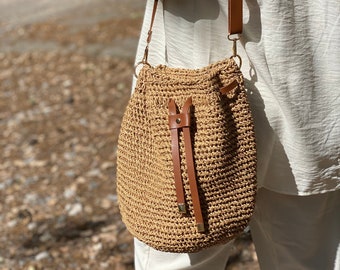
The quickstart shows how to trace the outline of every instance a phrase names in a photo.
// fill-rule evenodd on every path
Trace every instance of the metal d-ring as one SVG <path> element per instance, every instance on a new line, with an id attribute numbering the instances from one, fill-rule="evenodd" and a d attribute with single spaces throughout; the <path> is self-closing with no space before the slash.
<path id="1" fill-rule="evenodd" d="M 138 66 L 142 64 L 150 67 L 152 66 L 148 63 L 148 59 L 149 45 L 149 40 L 148 42 L 145 49 L 143 57 L 141 61 L 136 63 L 136 65 L 134 67 L 134 74 L 137 79 L 138 76 L 136 71 Z M 149 35 L 151 35 L 151 31 L 149 31 Z"/>
<path id="2" fill-rule="evenodd" d="M 239 69 L 241 69 L 242 65 L 242 57 L 241 59 L 240 55 L 237 54 L 237 55 L 234 56 L 234 55 L 229 58 L 236 60 L 234 59 L 237 58 L 239 63 L 238 64 L 236 63 L 237 64 Z"/>
<path id="3" fill-rule="evenodd" d="M 134 75 L 137 79 L 138 77 L 137 72 L 136 72 L 138 67 L 141 65 L 148 65 L 146 66 L 151 67 L 151 65 L 147 62 L 143 61 L 139 61 L 141 62 L 136 63 L 134 67 Z"/>

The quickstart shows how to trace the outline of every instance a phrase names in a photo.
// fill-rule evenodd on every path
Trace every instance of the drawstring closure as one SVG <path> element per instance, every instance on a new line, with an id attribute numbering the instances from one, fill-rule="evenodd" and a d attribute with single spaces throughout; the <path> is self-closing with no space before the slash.
<path id="1" fill-rule="evenodd" d="M 192 105 L 192 99 L 191 97 L 186 100 L 181 113 L 178 113 L 176 104 L 174 100 L 170 98 L 168 107 L 169 109 L 169 126 L 171 134 L 171 144 L 175 184 L 178 208 L 180 213 L 185 214 L 187 213 L 182 176 L 180 155 L 179 136 L 179 129 L 182 129 L 184 139 L 185 157 L 187 165 L 187 172 L 191 194 L 191 196 L 196 224 L 197 231 L 201 233 L 205 232 L 203 218 L 196 177 L 191 136 L 190 130 L 191 118 L 190 109 Z"/>

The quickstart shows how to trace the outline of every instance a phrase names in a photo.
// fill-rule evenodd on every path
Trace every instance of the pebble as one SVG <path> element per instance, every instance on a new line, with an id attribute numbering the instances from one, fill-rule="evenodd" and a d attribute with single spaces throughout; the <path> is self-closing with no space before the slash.
<path id="1" fill-rule="evenodd" d="M 65 221 L 66 223 L 67 217 L 64 215 L 62 215 L 57 218 L 56 225 L 59 226 L 64 225 Z"/>
<path id="2" fill-rule="evenodd" d="M 63 82 L 63 86 L 66 88 L 72 86 L 73 84 L 74 83 L 70 80 L 67 80 Z"/>
<path id="3" fill-rule="evenodd" d="M 35 260 L 38 261 L 39 261 L 49 258 L 50 255 L 49 254 L 47 251 L 44 251 L 39 253 L 35 256 Z"/>
<path id="4" fill-rule="evenodd" d="M 97 182 L 93 181 L 91 181 L 88 186 L 88 189 L 91 191 L 95 190 L 99 185 Z"/>
<path id="5" fill-rule="evenodd" d="M 4 183 L 0 183 L 0 190 L 5 190 L 6 188 L 6 184 Z"/>
<path id="6" fill-rule="evenodd" d="M 8 179 L 3 183 L 7 186 L 12 186 L 16 181 L 17 183 L 18 179 L 20 179 L 20 176 L 16 175 L 15 178 L 10 178 Z"/>
<path id="7" fill-rule="evenodd" d="M 88 126 L 88 122 L 86 118 L 82 118 L 80 119 L 79 120 L 79 124 L 82 126 Z"/>
<path id="8" fill-rule="evenodd" d="M 34 168 L 41 167 L 45 167 L 47 165 L 48 161 L 44 160 L 31 160 L 33 161 L 29 162 L 29 166 Z"/>
<path id="9" fill-rule="evenodd" d="M 72 170 L 67 170 L 65 173 L 66 176 L 72 178 L 76 177 L 76 172 Z"/>
<path id="10" fill-rule="evenodd" d="M 107 199 L 113 202 L 117 202 L 118 200 L 118 199 L 117 195 L 113 194 L 109 194 L 108 196 L 107 194 Z"/>
<path id="11" fill-rule="evenodd" d="M 93 245 L 92 249 L 97 252 L 101 250 L 103 247 L 102 243 L 98 243 L 94 245 Z"/>
<path id="12" fill-rule="evenodd" d="M 109 266 L 109 264 L 105 262 L 101 262 L 100 265 L 101 268 L 108 268 Z"/>
<path id="13" fill-rule="evenodd" d="M 74 197 L 76 193 L 76 187 L 74 186 L 71 187 L 66 189 L 65 190 L 63 194 L 63 196 L 67 199 Z"/>
<path id="14" fill-rule="evenodd" d="M 92 214 L 93 212 L 93 207 L 89 205 L 87 205 L 84 207 L 84 211 L 88 214 Z"/>
<path id="15" fill-rule="evenodd" d="M 8 195 L 7 197 L 6 195 L 5 202 L 6 204 L 10 204 L 11 202 L 15 201 L 16 197 L 13 195 Z"/>
<path id="16" fill-rule="evenodd" d="M 86 179 L 84 177 L 78 176 L 80 177 L 77 177 L 76 181 L 78 184 L 82 184 L 86 183 Z"/>
<path id="17" fill-rule="evenodd" d="M 123 243 L 119 245 L 118 244 L 118 249 L 122 252 L 127 252 L 129 248 L 129 244 L 127 243 Z"/>
<path id="18" fill-rule="evenodd" d="M 31 231 L 36 229 L 37 227 L 37 223 L 33 222 L 29 223 L 27 226 L 28 230 L 30 230 Z"/>
<path id="19" fill-rule="evenodd" d="M 91 170 L 86 174 L 90 177 L 99 177 L 101 175 L 101 171 L 98 169 L 93 169 Z"/>
<path id="20" fill-rule="evenodd" d="M 58 203 L 58 199 L 54 197 L 49 197 L 47 201 L 48 206 L 53 207 Z"/>
<path id="21" fill-rule="evenodd" d="M 34 193 L 29 193 L 25 195 L 24 200 L 25 204 L 33 204 L 37 202 L 38 200 L 38 195 Z"/>
<path id="22" fill-rule="evenodd" d="M 106 209 L 106 210 L 112 207 L 111 202 L 111 201 L 107 199 L 102 199 L 100 204 L 102 208 Z"/>
<path id="23" fill-rule="evenodd" d="M 80 233 L 81 237 L 88 237 L 92 236 L 94 232 L 91 230 L 85 230 L 87 231 L 83 231 Z"/>
<path id="24" fill-rule="evenodd" d="M 72 160 L 76 157 L 76 153 L 74 152 L 65 152 L 67 153 L 63 153 L 65 154 L 63 155 L 65 160 Z"/>
<path id="25" fill-rule="evenodd" d="M 112 162 L 108 162 L 110 161 L 106 162 L 105 162 L 101 164 L 101 168 L 102 170 L 106 170 L 110 168 L 114 168 L 115 166 L 116 165 Z"/>
<path id="26" fill-rule="evenodd" d="M 28 185 L 26 186 L 36 183 L 39 179 L 39 177 L 37 176 L 31 176 L 33 177 L 28 177 L 25 181 L 25 185 Z"/>
<path id="27" fill-rule="evenodd" d="M 39 239 L 42 243 L 43 242 L 47 242 L 53 239 L 52 235 L 48 232 L 44 233 L 41 237 L 40 235 Z"/>
<path id="28" fill-rule="evenodd" d="M 37 233 L 39 234 L 43 234 L 47 229 L 48 231 L 48 224 L 46 223 L 41 224 L 37 229 Z"/>
<path id="29" fill-rule="evenodd" d="M 83 211 L 83 207 L 81 203 L 76 203 L 72 205 L 69 205 L 71 204 L 66 205 L 65 209 L 68 213 L 68 216 L 75 216 L 79 214 Z"/>
<path id="30" fill-rule="evenodd" d="M 8 222 L 7 225 L 8 228 L 12 228 L 16 226 L 18 223 L 18 221 L 16 220 L 12 220 Z"/>

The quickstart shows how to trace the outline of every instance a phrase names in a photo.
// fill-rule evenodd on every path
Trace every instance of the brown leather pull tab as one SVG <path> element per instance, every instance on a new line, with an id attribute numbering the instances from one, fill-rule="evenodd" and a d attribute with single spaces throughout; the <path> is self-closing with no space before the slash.
<path id="1" fill-rule="evenodd" d="M 221 94 L 224 95 L 228 94 L 229 92 L 233 90 L 237 87 L 239 86 L 239 84 L 237 80 L 235 78 L 233 81 L 228 84 L 224 86 L 220 89 Z"/>
<path id="2" fill-rule="evenodd" d="M 241 34 L 243 29 L 243 0 L 228 0 L 228 29 L 229 35 L 237 34 Z"/>
<path id="3" fill-rule="evenodd" d="M 185 214 L 186 210 L 184 190 L 181 169 L 180 155 L 179 142 L 179 130 L 182 120 L 181 116 L 177 112 L 177 107 L 175 101 L 171 98 L 168 105 L 169 115 L 169 125 L 171 136 L 171 146 L 173 165 L 174 179 L 177 199 L 178 209 L 180 213 Z"/>
<path id="4" fill-rule="evenodd" d="M 168 107 L 169 109 L 169 126 L 171 134 L 171 144 L 173 164 L 174 172 L 175 184 L 178 207 L 181 213 L 186 213 L 185 199 L 183 183 L 181 171 L 181 165 L 179 143 L 179 129 L 183 129 L 184 144 L 185 156 L 187 167 L 187 171 L 193 207 L 197 230 L 198 232 L 203 233 L 205 230 L 199 195 L 194 160 L 194 156 L 191 138 L 190 126 L 191 122 L 190 119 L 191 113 L 192 99 L 190 96 L 183 106 L 182 113 L 178 113 L 176 104 L 174 100 L 170 98 Z"/>
<path id="5" fill-rule="evenodd" d="M 196 222 L 196 226 L 197 232 L 201 233 L 205 232 L 205 230 L 199 195 L 198 186 L 196 175 L 195 165 L 194 160 L 194 156 L 192 144 L 192 140 L 190 130 L 190 126 L 183 126 L 183 132 L 185 149 L 185 153 L 189 183 L 191 193 L 191 197 L 193 205 L 194 214 Z M 192 98 L 188 98 L 182 109 L 183 114 L 190 114 L 190 110 L 192 105 Z"/>

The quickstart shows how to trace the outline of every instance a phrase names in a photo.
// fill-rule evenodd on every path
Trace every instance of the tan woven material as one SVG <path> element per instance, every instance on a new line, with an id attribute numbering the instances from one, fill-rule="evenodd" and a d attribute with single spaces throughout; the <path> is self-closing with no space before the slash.
<path id="1" fill-rule="evenodd" d="M 226 242 L 240 234 L 248 224 L 253 211 L 256 188 L 256 149 L 253 123 L 241 73 L 233 59 L 227 59 L 204 68 L 196 70 L 169 68 L 165 66 L 152 67 L 145 65 L 140 72 L 135 91 L 127 107 L 122 123 L 118 144 L 117 189 L 121 214 L 124 222 L 131 233 L 140 240 L 159 250 L 171 252 L 195 252 L 213 245 Z M 188 214 L 180 214 L 177 207 L 171 151 L 171 141 L 168 120 L 168 99 L 174 99 L 181 109 L 188 97 L 192 97 L 193 109 L 191 113 L 192 126 L 191 130 L 195 167 L 204 223 L 206 229 L 204 233 L 197 233 L 186 167 L 183 138 L 180 132 L 181 168 Z M 236 80 L 239 84 L 225 96 L 221 94 L 220 89 Z"/>

